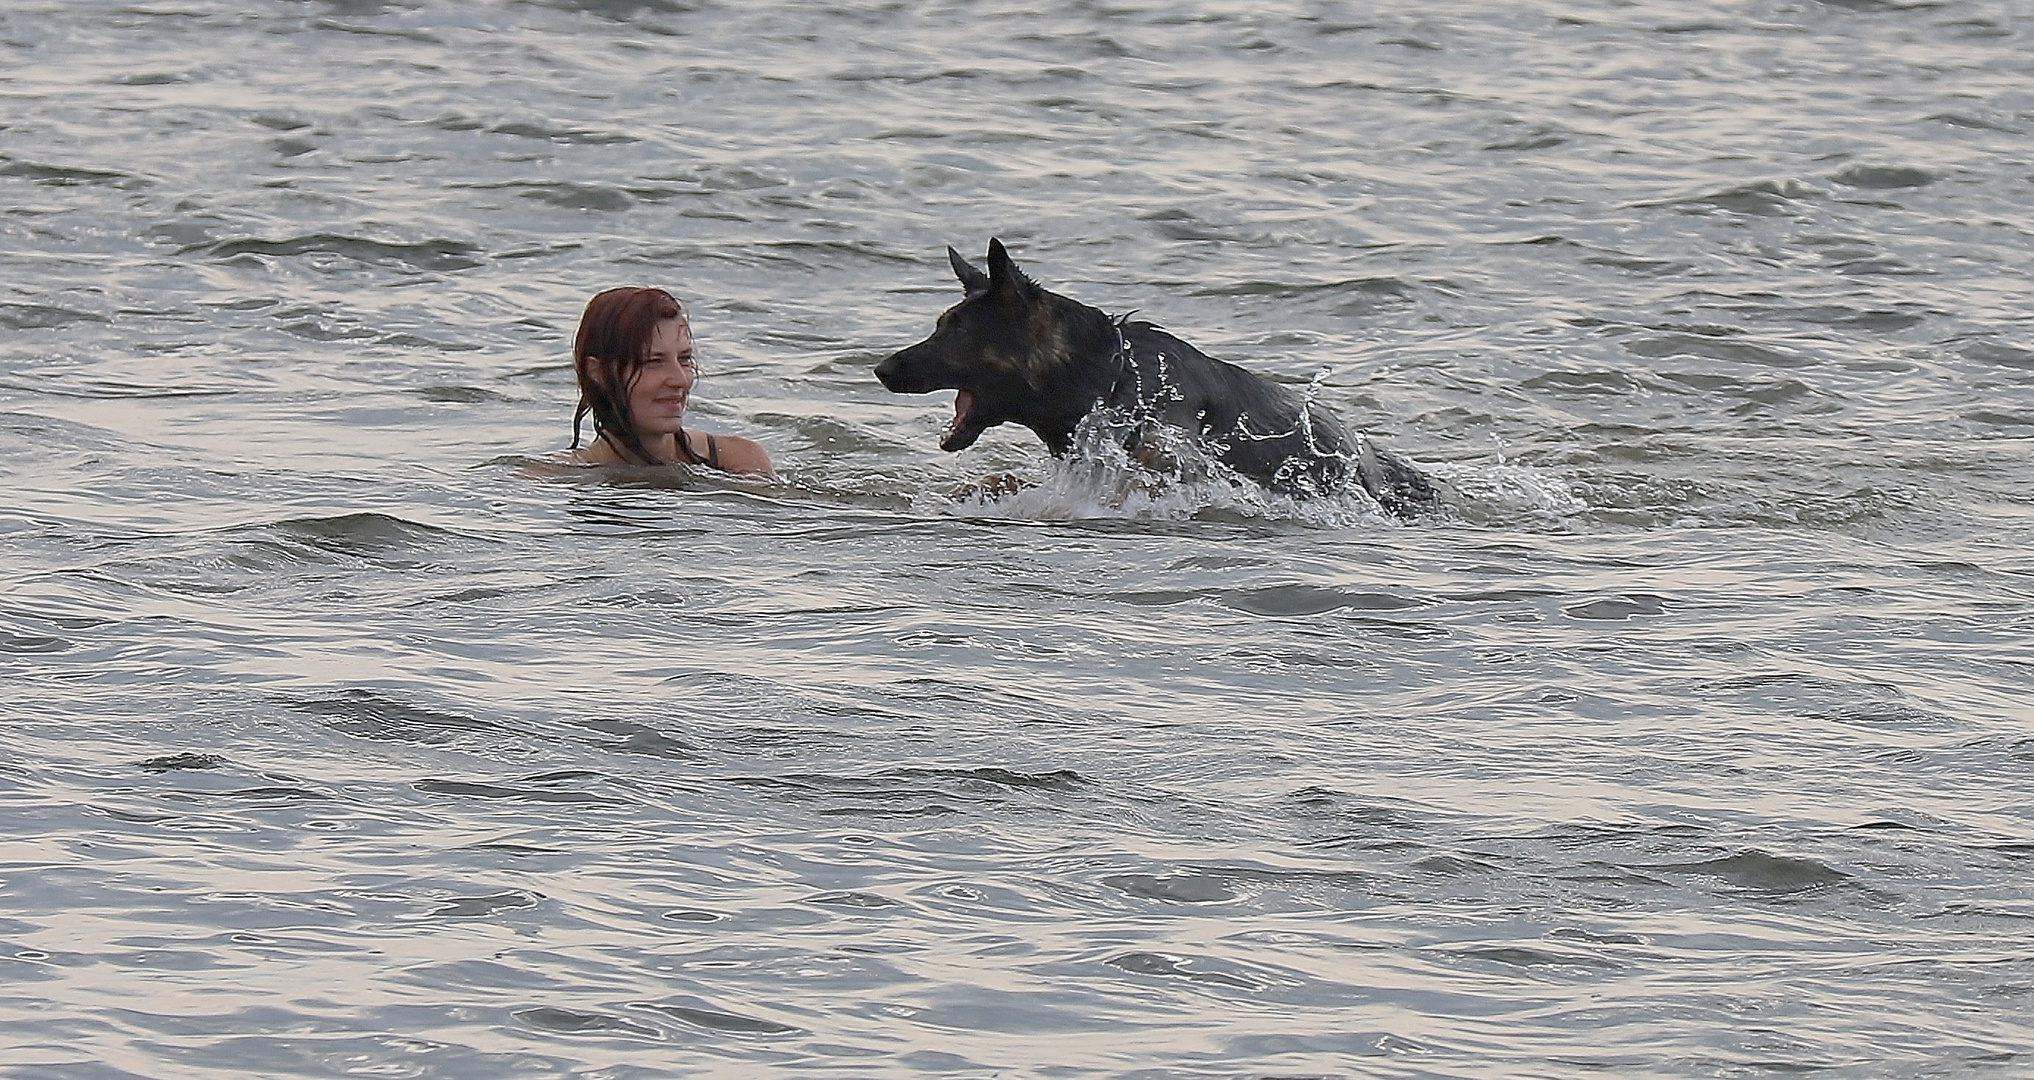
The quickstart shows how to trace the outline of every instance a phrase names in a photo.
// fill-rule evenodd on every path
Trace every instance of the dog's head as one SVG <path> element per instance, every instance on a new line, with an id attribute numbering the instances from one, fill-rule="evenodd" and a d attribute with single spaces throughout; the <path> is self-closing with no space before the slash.
<path id="1" fill-rule="evenodd" d="M 990 240 L 986 274 L 949 247 L 949 261 L 966 294 L 962 301 L 939 316 L 933 335 L 884 359 L 874 371 L 891 392 L 912 394 L 957 389 L 954 418 L 940 444 L 943 451 L 957 451 L 972 445 L 987 428 L 1009 421 L 1031 424 L 1047 394 L 1050 368 L 1062 362 L 1052 297 L 1018 269 L 999 240 Z"/>

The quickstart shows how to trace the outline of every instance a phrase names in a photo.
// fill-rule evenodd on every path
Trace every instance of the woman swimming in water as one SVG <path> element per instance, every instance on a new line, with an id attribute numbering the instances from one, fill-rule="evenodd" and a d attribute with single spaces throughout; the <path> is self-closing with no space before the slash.
<path id="1" fill-rule="evenodd" d="M 680 463 L 747 475 L 774 476 L 772 461 L 762 445 L 745 438 L 686 431 L 681 421 L 698 374 L 690 325 L 681 305 L 670 293 L 658 288 L 616 288 L 593 296 L 582 315 L 574 347 L 574 363 L 580 396 L 574 414 L 573 461 L 596 465 L 646 465 Z M 594 439 L 580 447 L 581 423 L 590 414 L 594 421 Z"/>

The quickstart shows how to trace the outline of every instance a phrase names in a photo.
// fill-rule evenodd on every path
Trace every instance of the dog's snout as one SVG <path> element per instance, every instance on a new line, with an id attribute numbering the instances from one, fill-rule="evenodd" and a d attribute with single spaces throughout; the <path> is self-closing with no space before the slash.
<path id="1" fill-rule="evenodd" d="M 911 355 L 915 346 L 894 353 L 883 360 L 875 368 L 876 376 L 885 388 L 894 393 L 921 393 L 931 389 L 918 371 Z"/>
<path id="2" fill-rule="evenodd" d="M 893 353 L 877 364 L 875 368 L 875 375 L 885 388 L 893 392 L 901 392 L 901 388 L 897 384 L 901 366 L 899 358 L 902 353 Z"/>

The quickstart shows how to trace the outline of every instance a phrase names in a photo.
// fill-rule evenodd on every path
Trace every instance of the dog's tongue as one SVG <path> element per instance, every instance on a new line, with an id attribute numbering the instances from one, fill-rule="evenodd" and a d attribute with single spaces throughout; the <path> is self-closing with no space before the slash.
<path id="1" fill-rule="evenodd" d="M 975 404 L 975 397 L 969 390 L 958 390 L 955 401 L 955 414 L 941 442 L 941 449 L 950 452 L 961 450 L 972 444 L 982 431 L 972 416 Z"/>

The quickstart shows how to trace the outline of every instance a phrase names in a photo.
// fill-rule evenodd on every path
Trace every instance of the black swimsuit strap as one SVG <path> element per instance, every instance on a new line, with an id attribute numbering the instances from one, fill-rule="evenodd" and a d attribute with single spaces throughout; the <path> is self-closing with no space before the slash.
<path id="1" fill-rule="evenodd" d="M 710 468 L 721 469 L 716 438 L 712 433 L 705 433 L 707 452 L 705 456 L 701 457 L 693 451 L 687 433 L 681 428 L 677 433 L 677 444 L 688 464 L 702 464 Z"/>

